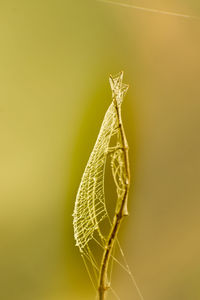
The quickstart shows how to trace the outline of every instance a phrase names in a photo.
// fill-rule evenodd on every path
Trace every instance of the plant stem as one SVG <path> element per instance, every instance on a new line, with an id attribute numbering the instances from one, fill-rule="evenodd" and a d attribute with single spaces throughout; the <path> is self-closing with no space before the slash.
<path id="1" fill-rule="evenodd" d="M 108 275 L 107 276 L 109 263 L 115 241 L 122 221 L 124 217 L 128 215 L 127 203 L 128 199 L 128 195 L 130 183 L 130 172 L 129 165 L 128 146 L 121 118 L 121 107 L 117 105 L 117 100 L 113 99 L 116 109 L 119 124 L 119 128 L 122 147 L 123 152 L 124 156 L 125 172 L 125 179 L 126 177 L 125 186 L 125 190 L 119 207 L 116 211 L 114 216 L 112 225 L 104 251 L 100 268 L 99 281 L 98 289 L 99 293 L 99 300 L 105 300 L 106 294 L 106 290 L 109 288 Z"/>

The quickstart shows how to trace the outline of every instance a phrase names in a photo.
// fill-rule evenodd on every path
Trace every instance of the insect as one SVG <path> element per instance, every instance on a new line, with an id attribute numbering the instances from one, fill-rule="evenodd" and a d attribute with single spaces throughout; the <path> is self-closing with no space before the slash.
<path id="1" fill-rule="evenodd" d="M 110 281 L 108 277 L 108 272 L 110 265 L 110 260 L 114 259 L 113 252 L 115 243 L 118 243 L 117 236 L 122 220 L 128 213 L 127 205 L 130 182 L 129 157 L 128 154 L 128 143 L 126 138 L 121 115 L 121 106 L 124 96 L 128 89 L 128 85 L 123 83 L 123 72 L 109 78 L 112 92 L 112 101 L 105 115 L 95 144 L 90 156 L 84 172 L 81 181 L 76 198 L 73 216 L 74 236 L 78 247 L 84 260 L 91 279 L 95 287 L 98 291 L 100 300 L 105 299 L 106 290 L 110 287 Z M 108 156 L 111 156 L 111 162 L 110 164 L 117 194 L 116 206 L 113 220 L 111 220 L 108 214 L 105 201 L 104 185 L 105 175 L 105 168 Z M 97 243 L 102 249 L 102 257 L 99 264 L 95 258 L 90 247 L 92 241 Z M 109 234 L 105 237 L 100 228 L 100 223 L 106 218 L 109 220 L 110 226 Z M 92 264 L 97 283 L 93 282 L 92 276 L 87 265 L 87 260 Z M 116 144 L 111 147 L 110 142 L 113 137 L 115 137 Z M 127 263 L 125 268 L 129 274 L 131 273 Z"/>

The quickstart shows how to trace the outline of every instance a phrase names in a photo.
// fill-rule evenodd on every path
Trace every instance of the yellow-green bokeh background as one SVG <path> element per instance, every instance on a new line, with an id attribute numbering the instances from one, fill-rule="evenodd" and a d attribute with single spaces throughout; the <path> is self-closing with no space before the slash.
<path id="1" fill-rule="evenodd" d="M 111 99 L 108 76 L 124 69 L 126 82 L 131 85 L 123 106 L 123 119 L 129 143 L 132 177 L 132 184 L 129 201 L 130 216 L 124 222 L 120 237 L 126 257 L 146 300 L 200 300 L 200 202 L 200 188 L 199 184 L 200 170 L 200 21 L 154 14 L 92 1 L 44 0 L 27 1 L 1 0 L 0 5 L 0 283 L 0 300 L 64 300 L 94 299 L 95 295 L 93 291 L 78 250 L 74 245 L 72 222 L 72 214 L 75 197 L 82 173 L 96 138 L 102 119 Z M 200 6 L 197 0 L 153 1 L 130 1 L 128 3 L 200 16 Z M 116 267 L 112 283 L 123 300 L 139 299 L 137 293 L 124 272 Z M 115 298 L 110 294 L 108 300 Z"/>

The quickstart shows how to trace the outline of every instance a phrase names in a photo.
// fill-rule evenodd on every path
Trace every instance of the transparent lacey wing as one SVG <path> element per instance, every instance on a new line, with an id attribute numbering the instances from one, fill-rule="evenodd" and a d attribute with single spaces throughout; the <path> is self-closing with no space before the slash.
<path id="1" fill-rule="evenodd" d="M 76 244 L 79 248 L 82 253 L 83 249 L 87 244 L 90 239 L 92 239 L 94 231 L 97 230 L 101 236 L 99 227 L 99 223 L 107 214 L 105 203 L 104 188 L 104 176 L 107 153 L 107 151 L 112 135 L 115 134 L 115 130 L 117 126 L 117 119 L 115 106 L 112 102 L 106 113 L 103 122 L 96 142 L 87 164 L 84 172 L 82 178 L 77 194 L 73 216 L 74 233 Z"/>
<path id="2" fill-rule="evenodd" d="M 110 83 L 112 91 L 112 95 L 116 102 L 115 104 L 113 100 L 106 113 L 96 142 L 85 169 L 77 194 L 73 216 L 74 233 L 76 244 L 79 248 L 81 252 L 84 252 L 84 248 L 93 237 L 94 232 L 97 231 L 102 239 L 99 224 L 106 216 L 108 216 L 105 203 L 104 188 L 104 177 L 106 160 L 109 148 L 111 137 L 117 133 L 119 125 L 119 117 L 117 114 L 116 105 L 120 107 L 124 96 L 128 88 L 128 85 L 122 83 L 123 77 L 123 71 L 115 76 L 110 76 Z M 114 177 L 117 177 L 117 172 Z"/>

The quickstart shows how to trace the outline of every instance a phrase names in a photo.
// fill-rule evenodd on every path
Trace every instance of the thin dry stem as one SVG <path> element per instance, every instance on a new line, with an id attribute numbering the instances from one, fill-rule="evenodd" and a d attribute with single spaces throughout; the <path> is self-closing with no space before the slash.
<path id="1" fill-rule="evenodd" d="M 112 254 L 113 247 L 116 240 L 119 229 L 122 221 L 124 217 L 128 215 L 127 203 L 128 199 L 128 195 L 130 183 L 130 171 L 129 164 L 128 149 L 128 145 L 125 134 L 121 118 L 121 111 L 120 106 L 117 105 L 117 100 L 113 99 L 116 109 L 119 122 L 119 129 L 122 147 L 124 157 L 125 167 L 125 178 L 126 178 L 124 194 L 121 202 L 115 213 L 112 226 L 109 235 L 104 251 L 100 269 L 99 284 L 98 291 L 99 289 L 99 300 L 105 300 L 106 295 L 106 291 L 109 287 L 108 276 L 108 271 L 109 261 Z"/>

